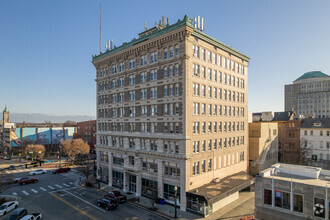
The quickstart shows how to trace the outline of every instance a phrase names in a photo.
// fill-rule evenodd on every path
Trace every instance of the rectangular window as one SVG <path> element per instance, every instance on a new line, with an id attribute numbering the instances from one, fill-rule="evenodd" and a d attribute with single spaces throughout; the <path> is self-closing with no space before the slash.
<path id="1" fill-rule="evenodd" d="M 271 205 L 272 205 L 272 191 L 268 189 L 264 189 L 264 204 Z"/>
<path id="2" fill-rule="evenodd" d="M 297 212 L 303 213 L 303 197 L 302 195 L 294 194 L 293 197 L 294 208 L 293 210 Z"/>
<path id="3" fill-rule="evenodd" d="M 314 206 L 313 208 L 314 212 L 314 216 L 316 217 L 325 218 L 325 203 L 324 199 L 316 198 L 314 198 Z"/>

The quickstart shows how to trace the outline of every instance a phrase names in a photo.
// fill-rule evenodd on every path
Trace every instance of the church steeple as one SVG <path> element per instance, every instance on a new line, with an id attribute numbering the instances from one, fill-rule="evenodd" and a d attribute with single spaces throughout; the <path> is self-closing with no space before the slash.
<path id="1" fill-rule="evenodd" d="M 3 123 L 9 123 L 9 112 L 6 104 L 4 111 L 3 112 Z"/>

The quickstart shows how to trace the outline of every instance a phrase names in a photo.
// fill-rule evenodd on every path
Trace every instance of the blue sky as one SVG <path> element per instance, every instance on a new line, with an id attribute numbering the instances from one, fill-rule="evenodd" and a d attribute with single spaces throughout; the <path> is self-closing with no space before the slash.
<path id="1" fill-rule="evenodd" d="M 199 15 L 204 17 L 205 33 L 217 39 L 250 57 L 248 87 L 249 85 L 249 111 L 284 111 L 284 85 L 290 83 L 305 72 L 319 70 L 330 75 L 330 42 L 330 1 L 278 0 L 270 1 L 266 0 L 254 1 L 238 0 L 218 1 L 142 1 L 110 1 L 102 0 L 102 50 L 108 39 L 113 38 L 116 45 L 130 41 L 143 31 L 145 21 L 150 29 L 162 16 L 169 17 L 171 24 L 187 15 L 191 17 Z M 10 112 L 25 113 L 41 113 L 61 115 L 95 115 L 96 107 L 95 70 L 91 62 L 92 55 L 99 53 L 99 0 L 63 0 L 51 1 L 37 0 L 31 1 L 1 0 L 0 8 L 0 109 L 7 103 Z"/>

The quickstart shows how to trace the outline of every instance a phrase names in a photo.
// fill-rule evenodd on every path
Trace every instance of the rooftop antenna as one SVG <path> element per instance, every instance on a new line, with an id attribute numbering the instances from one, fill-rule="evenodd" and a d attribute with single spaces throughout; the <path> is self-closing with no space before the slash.
<path id="1" fill-rule="evenodd" d="M 197 27 L 199 30 L 201 26 L 200 25 L 200 16 L 197 16 Z"/>
<path id="2" fill-rule="evenodd" d="M 169 25 L 169 17 L 167 17 L 167 25 Z"/>
<path id="3" fill-rule="evenodd" d="M 204 31 L 204 20 L 202 16 L 201 19 L 201 31 Z"/>
<path id="4" fill-rule="evenodd" d="M 100 55 L 102 53 L 101 44 L 101 6 L 102 8 L 101 4 L 101 0 L 100 1 L 100 43 L 99 41 L 100 47 Z"/>

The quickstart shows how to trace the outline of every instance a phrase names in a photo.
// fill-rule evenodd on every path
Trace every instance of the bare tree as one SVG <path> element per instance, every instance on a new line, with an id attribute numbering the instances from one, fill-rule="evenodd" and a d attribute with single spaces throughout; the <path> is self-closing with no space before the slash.
<path id="1" fill-rule="evenodd" d="M 93 165 L 92 161 L 90 159 L 88 154 L 82 154 L 77 157 L 75 161 L 75 165 L 77 166 L 77 170 L 83 174 L 84 174 L 86 178 L 86 183 L 84 184 L 90 184 L 89 181 L 89 175 L 92 173 Z"/>
<path id="2" fill-rule="evenodd" d="M 90 151 L 90 147 L 87 142 L 86 142 L 81 139 L 73 139 L 69 140 L 61 141 L 60 145 L 62 146 L 62 149 L 64 153 L 68 155 L 71 159 L 73 161 L 75 161 L 75 158 L 79 155 L 87 155 Z"/>
<path id="3" fill-rule="evenodd" d="M 25 151 L 31 155 L 31 157 L 35 159 L 36 161 L 39 156 L 39 159 L 42 159 L 45 153 L 45 147 L 44 145 L 36 144 L 30 144 L 26 146 Z"/>
<path id="4" fill-rule="evenodd" d="M 76 126 L 77 124 L 77 122 L 68 120 L 64 122 L 63 125 L 65 127 Z"/>
<path id="5" fill-rule="evenodd" d="M 305 138 L 301 138 L 300 141 L 300 147 L 298 151 L 299 155 L 299 164 L 302 165 L 308 165 L 308 160 L 312 159 L 311 158 L 311 155 L 312 151 L 311 146 L 308 146 L 307 140 Z"/>

